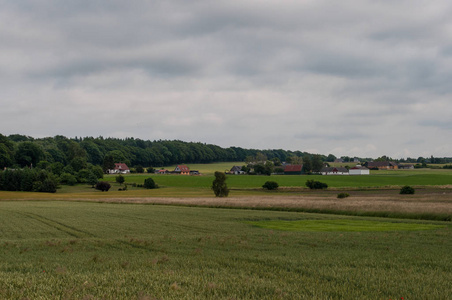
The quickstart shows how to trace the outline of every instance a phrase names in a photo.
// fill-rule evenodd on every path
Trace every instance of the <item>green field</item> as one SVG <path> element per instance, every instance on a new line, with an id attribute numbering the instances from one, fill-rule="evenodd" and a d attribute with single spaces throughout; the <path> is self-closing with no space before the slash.
<path id="1" fill-rule="evenodd" d="M 310 175 L 273 175 L 269 176 L 243 175 L 227 175 L 227 182 L 229 188 L 236 189 L 259 189 L 267 180 L 276 181 L 282 187 L 305 187 L 306 181 L 311 179 L 321 181 L 327 183 L 330 188 L 370 188 L 395 187 L 407 185 L 414 186 L 439 186 L 452 185 L 452 170 L 429 170 L 405 170 L 383 171 L 372 171 L 371 175 L 365 176 L 332 176 Z M 129 174 L 125 176 L 127 182 L 143 183 L 145 178 L 151 177 L 162 187 L 200 188 L 209 189 L 215 176 L 211 175 L 192 176 L 170 175 Z M 115 182 L 115 175 L 107 175 L 104 179 L 111 182 Z"/>
<path id="2" fill-rule="evenodd" d="M 128 204 L 89 203 L 67 201 L 0 201 L 0 298 L 5 299 L 398 299 L 448 299 L 452 293 L 452 229 L 450 223 L 385 219 L 298 213 Z"/>

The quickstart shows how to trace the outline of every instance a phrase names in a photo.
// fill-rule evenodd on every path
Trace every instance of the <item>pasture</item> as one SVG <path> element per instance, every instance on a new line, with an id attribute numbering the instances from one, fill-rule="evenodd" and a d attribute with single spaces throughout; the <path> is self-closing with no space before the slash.
<path id="1" fill-rule="evenodd" d="M 450 222 L 422 221 L 252 210 L 224 209 L 137 204 L 99 203 L 64 201 L 0 201 L 0 298 L 19 299 L 316 299 L 436 299 L 447 299 L 452 293 L 452 234 Z"/>

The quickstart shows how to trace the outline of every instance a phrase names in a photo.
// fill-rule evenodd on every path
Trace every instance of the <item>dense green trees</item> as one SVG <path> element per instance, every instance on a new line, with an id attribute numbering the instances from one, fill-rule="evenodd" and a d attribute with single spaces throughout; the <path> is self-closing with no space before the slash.
<path id="1" fill-rule="evenodd" d="M 37 139 L 21 135 L 11 135 L 7 137 L 0 134 L 0 167 L 19 167 L 35 165 L 41 160 L 45 160 L 52 164 L 59 162 L 65 167 L 69 165 L 74 169 L 67 173 L 78 172 L 90 164 L 101 166 L 104 171 L 114 168 L 114 163 L 121 162 L 130 166 L 157 167 L 173 164 L 186 163 L 204 163 L 226 161 L 244 161 L 248 157 L 254 162 L 261 162 L 272 161 L 274 165 L 280 165 L 281 162 L 288 161 L 290 156 L 295 161 L 309 153 L 297 151 L 288 151 L 280 149 L 268 150 L 246 149 L 238 147 L 222 148 L 218 146 L 204 143 L 160 140 L 154 141 L 131 138 L 122 139 L 98 137 L 70 138 L 59 136 Z M 327 158 L 322 156 L 322 160 Z"/>
<path id="2" fill-rule="evenodd" d="M 45 170 L 25 168 L 24 169 L 8 170 L 0 171 L 0 190 L 13 191 L 24 191 L 45 192 L 49 192 L 53 193 L 57 191 L 58 180 L 57 176 L 52 173 Z"/>

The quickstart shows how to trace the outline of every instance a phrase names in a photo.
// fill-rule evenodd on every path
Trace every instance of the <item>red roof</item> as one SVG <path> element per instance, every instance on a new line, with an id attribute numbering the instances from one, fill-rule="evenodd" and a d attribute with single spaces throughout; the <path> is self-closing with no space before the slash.
<path id="1" fill-rule="evenodd" d="M 128 166 L 124 163 L 115 163 L 115 170 L 129 170 Z"/>
<path id="2" fill-rule="evenodd" d="M 284 171 L 285 172 L 301 172 L 302 170 L 302 165 L 286 165 Z"/>
<path id="3" fill-rule="evenodd" d="M 181 172 L 190 172 L 189 168 L 185 165 L 179 165 L 177 166 Z"/>

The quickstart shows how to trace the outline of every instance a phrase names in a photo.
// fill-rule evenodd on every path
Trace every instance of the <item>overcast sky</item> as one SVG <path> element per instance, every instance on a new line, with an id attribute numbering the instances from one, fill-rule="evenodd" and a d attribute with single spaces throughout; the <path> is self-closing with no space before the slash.
<path id="1" fill-rule="evenodd" d="M 71 1 L 49 0 L 0 0 L 0 133 L 7 135 L 16 133 L 39 137 L 59 135 L 76 136 L 133 137 L 152 140 L 163 139 L 213 143 L 224 147 L 235 146 L 248 148 L 297 150 L 326 154 L 372 157 L 387 155 L 395 158 L 426 156 L 452 156 L 452 1 L 436 1 L 345 0 L 339 1 L 307 0 L 216 1 L 158 0 L 83 0 Z"/>

